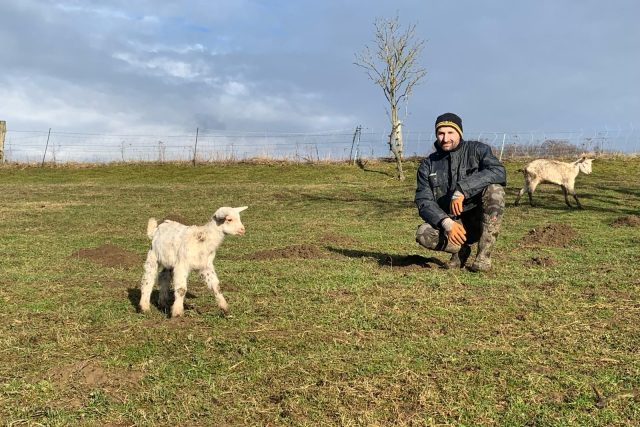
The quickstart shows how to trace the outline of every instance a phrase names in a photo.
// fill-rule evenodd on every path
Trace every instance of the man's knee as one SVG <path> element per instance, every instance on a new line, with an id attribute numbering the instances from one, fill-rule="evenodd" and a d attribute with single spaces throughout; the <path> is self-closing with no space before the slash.
<path id="1" fill-rule="evenodd" d="M 426 223 L 422 223 L 418 228 L 416 232 L 416 242 L 426 248 L 430 249 L 434 249 L 438 248 L 440 239 L 440 231 L 432 227 Z"/>

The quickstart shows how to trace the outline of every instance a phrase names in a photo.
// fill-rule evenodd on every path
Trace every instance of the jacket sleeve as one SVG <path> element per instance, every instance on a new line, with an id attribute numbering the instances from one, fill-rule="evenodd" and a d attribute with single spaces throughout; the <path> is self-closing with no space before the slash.
<path id="1" fill-rule="evenodd" d="M 415 203 L 421 218 L 433 227 L 438 228 L 442 220 L 448 216 L 439 206 L 435 200 L 430 186 L 428 177 L 431 171 L 430 164 L 426 161 L 422 161 L 418 169 L 417 176 L 417 185 L 415 197 Z"/>
<path id="2" fill-rule="evenodd" d="M 457 185 L 466 198 L 471 198 L 479 194 L 490 184 L 498 184 L 506 186 L 506 172 L 504 167 L 500 161 L 494 156 L 489 146 L 485 144 L 478 144 L 475 148 L 475 154 L 478 159 L 478 170 L 472 174 L 459 181 Z"/>

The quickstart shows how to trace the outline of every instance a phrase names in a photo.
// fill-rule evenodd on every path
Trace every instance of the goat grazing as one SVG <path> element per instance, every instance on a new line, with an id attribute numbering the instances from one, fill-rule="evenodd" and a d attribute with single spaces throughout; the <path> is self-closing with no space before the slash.
<path id="1" fill-rule="evenodd" d="M 526 190 L 531 206 L 534 206 L 532 196 L 537 186 L 541 183 L 552 183 L 560 186 L 563 191 L 566 204 L 571 208 L 572 206 L 568 199 L 568 193 L 571 193 L 578 207 L 582 208 L 574 188 L 576 178 L 580 171 L 589 175 L 592 171 L 592 163 L 593 159 L 582 158 L 572 163 L 567 163 L 553 160 L 541 159 L 535 160 L 526 165 L 523 170 L 525 182 L 524 186 L 519 192 L 514 204 L 518 205 L 521 197 Z"/>
<path id="2" fill-rule="evenodd" d="M 199 271 L 209 289 L 213 291 L 219 308 L 226 314 L 229 307 L 219 287 L 219 280 L 213 266 L 216 251 L 226 235 L 244 235 L 245 228 L 241 221 L 239 213 L 248 207 L 221 207 L 214 214 L 210 222 L 203 226 L 187 226 L 175 221 L 166 220 L 159 224 L 153 217 L 148 220 L 147 233 L 152 242 L 144 266 L 141 288 L 140 308 L 143 313 L 150 309 L 150 299 L 153 287 L 157 279 L 159 286 L 159 307 L 167 308 L 171 281 L 173 281 L 175 300 L 171 309 L 171 317 L 181 316 L 184 311 L 183 303 L 187 290 L 187 281 L 191 270 Z M 158 268 L 162 269 L 158 275 Z"/>

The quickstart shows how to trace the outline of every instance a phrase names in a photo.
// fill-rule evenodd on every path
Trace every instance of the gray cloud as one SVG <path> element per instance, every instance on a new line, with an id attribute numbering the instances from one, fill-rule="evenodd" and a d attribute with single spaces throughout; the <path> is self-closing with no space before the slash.
<path id="1" fill-rule="evenodd" d="M 426 41 L 422 62 L 429 74 L 410 101 L 405 126 L 418 130 L 430 130 L 435 115 L 452 110 L 464 116 L 466 129 L 505 131 L 575 129 L 637 122 L 640 95 L 635 75 L 640 74 L 640 30 L 635 22 L 640 5 L 633 1 L 614 0 L 605 6 L 596 1 L 550 1 L 515 3 L 505 1 L 428 3 L 423 1 L 286 2 L 226 1 L 157 2 L 12 0 L 0 3 L 0 54 L 4 60 L 0 81 L 0 116 L 14 129 L 38 128 L 115 133 L 151 129 L 161 132 L 191 131 L 195 127 L 223 130 L 308 132 L 332 129 L 351 129 L 359 124 L 376 129 L 386 129 L 385 102 L 381 91 L 353 63 L 354 55 L 373 40 L 373 19 L 398 14 L 404 24 L 417 23 L 418 36 Z"/>

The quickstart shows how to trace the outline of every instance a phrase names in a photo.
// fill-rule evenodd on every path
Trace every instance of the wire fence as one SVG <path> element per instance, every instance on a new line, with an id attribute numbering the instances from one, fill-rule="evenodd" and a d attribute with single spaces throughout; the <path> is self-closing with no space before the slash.
<path id="1" fill-rule="evenodd" d="M 240 132 L 220 132 L 197 129 L 191 134 L 171 135 L 149 135 L 60 132 L 54 130 L 30 131 L 7 129 L 4 146 L 4 161 L 18 163 L 58 163 L 79 162 L 98 163 L 121 162 L 160 162 L 177 161 L 194 162 L 237 161 L 253 159 L 268 159 L 306 162 L 385 158 L 390 157 L 388 142 L 388 131 L 378 131 L 359 127 L 349 129 L 312 133 Z M 492 146 L 495 154 L 504 160 L 517 157 L 556 157 L 573 156 L 585 152 L 634 154 L 640 153 L 640 132 L 632 127 L 626 129 L 583 131 L 548 132 L 465 132 L 465 139 L 483 141 Z M 433 131 L 414 131 L 404 128 L 404 157 L 425 156 L 434 150 L 433 143 L 435 136 Z"/>

